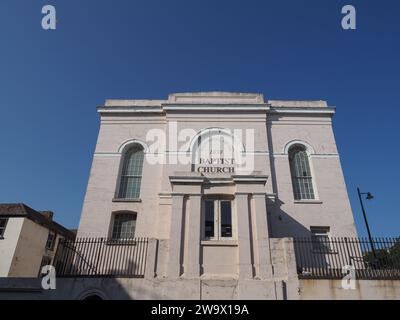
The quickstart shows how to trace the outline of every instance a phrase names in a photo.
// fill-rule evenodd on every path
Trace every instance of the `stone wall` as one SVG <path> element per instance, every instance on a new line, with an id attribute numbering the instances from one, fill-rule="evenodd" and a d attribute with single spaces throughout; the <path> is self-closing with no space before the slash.
<path id="1" fill-rule="evenodd" d="M 341 280 L 299 280 L 300 287 L 299 288 L 300 292 L 299 297 L 303 300 L 400 300 L 400 280 L 360 280 L 356 281 L 356 290 L 346 290 L 342 288 Z"/>

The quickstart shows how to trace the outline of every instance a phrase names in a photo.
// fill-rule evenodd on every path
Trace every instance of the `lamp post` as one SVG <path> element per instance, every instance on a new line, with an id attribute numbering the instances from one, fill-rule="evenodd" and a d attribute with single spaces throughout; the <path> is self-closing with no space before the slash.
<path id="1" fill-rule="evenodd" d="M 366 226 L 367 231 L 369 239 L 371 246 L 372 252 L 375 260 L 376 258 L 376 254 L 372 238 L 368 222 L 364 206 L 362 199 L 362 195 L 366 195 L 366 199 L 368 200 L 372 200 L 374 198 L 372 194 L 369 192 L 365 193 L 361 192 L 359 188 L 357 187 L 358 194 L 363 215 Z"/>

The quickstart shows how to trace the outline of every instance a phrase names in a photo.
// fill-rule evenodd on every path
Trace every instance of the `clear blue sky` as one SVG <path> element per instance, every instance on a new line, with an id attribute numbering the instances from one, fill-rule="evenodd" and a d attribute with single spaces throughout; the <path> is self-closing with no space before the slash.
<path id="1" fill-rule="evenodd" d="M 373 192 L 376 198 L 366 204 L 373 234 L 377 236 L 398 236 L 400 223 L 399 117 L 400 69 L 400 2 L 385 0 L 344 1 L 322 0 L 259 0 L 217 0 L 45 0 L 0 0 L 0 95 L 1 109 L 0 142 L 0 202 L 23 202 L 39 210 L 55 210 L 57 220 L 69 227 L 77 227 L 98 130 L 99 121 L 95 107 L 108 98 L 145 98 L 162 99 L 172 92 L 197 91 L 234 91 L 263 93 L 267 99 L 323 99 L 338 108 L 334 120 L 335 132 L 354 213 L 360 235 L 366 235 L 355 190 L 358 185 L 364 190 Z M 41 7 L 46 4 L 56 5 L 58 18 L 57 31 L 44 31 L 41 27 Z M 341 27 L 341 7 L 351 3 L 357 8 L 357 31 L 344 31 Z"/>

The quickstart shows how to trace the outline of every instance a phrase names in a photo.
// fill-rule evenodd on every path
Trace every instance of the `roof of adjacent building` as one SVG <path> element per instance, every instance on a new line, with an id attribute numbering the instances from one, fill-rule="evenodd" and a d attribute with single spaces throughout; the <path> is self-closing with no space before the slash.
<path id="1" fill-rule="evenodd" d="M 75 235 L 73 231 L 69 230 L 56 222 L 52 220 L 53 213 L 50 211 L 43 211 L 39 212 L 22 203 L 12 204 L 0 204 L 0 217 L 14 218 L 21 217 L 27 218 L 34 222 L 47 228 L 52 231 L 69 239 L 75 238 Z"/>

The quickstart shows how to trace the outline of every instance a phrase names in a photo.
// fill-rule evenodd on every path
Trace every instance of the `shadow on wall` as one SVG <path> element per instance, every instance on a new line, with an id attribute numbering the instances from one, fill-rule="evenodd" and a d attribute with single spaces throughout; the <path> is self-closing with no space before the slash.
<path id="1" fill-rule="evenodd" d="M 142 272 L 137 272 L 140 270 L 145 268 L 142 267 L 144 266 L 139 265 L 131 259 L 128 260 L 130 261 L 124 262 L 120 262 L 121 266 L 110 268 L 105 272 L 108 273 L 104 276 L 106 277 L 110 274 L 110 277 L 119 277 L 117 276 L 126 277 L 130 277 L 134 278 L 135 276 L 140 279 L 140 277 L 136 275 Z M 117 257 L 117 259 L 122 257 Z"/>
<path id="2" fill-rule="evenodd" d="M 61 299 L 74 300 L 129 300 L 142 299 L 140 300 L 149 299 L 162 299 L 162 296 L 157 293 L 157 288 L 145 285 L 146 280 L 134 278 L 87 278 L 79 280 L 85 284 L 83 285 L 75 285 L 77 279 L 65 279 L 61 280 L 67 285 L 63 287 L 74 286 L 73 290 L 77 292 L 61 298 Z M 66 293 L 62 292 L 63 296 Z"/>
<path id="3" fill-rule="evenodd" d="M 64 277 L 56 277 L 56 289 L 43 290 L 42 285 L 42 278 L 0 278 L 0 300 L 120 300 L 145 299 L 156 299 L 169 298 L 161 295 L 157 285 L 157 281 L 153 281 L 147 280 L 142 277 L 137 277 L 131 276 L 137 270 L 145 270 L 143 265 L 138 266 L 132 258 L 125 262 L 121 255 L 113 257 L 112 268 L 102 269 L 102 274 L 93 275 L 94 269 L 88 269 L 86 265 L 69 260 L 69 266 L 62 266 L 68 271 L 73 272 Z"/>
<path id="4" fill-rule="evenodd" d="M 141 269 L 144 273 L 144 265 L 139 265 L 131 259 L 124 262 L 121 255 L 117 255 L 117 259 L 119 258 L 121 261 L 114 260 L 112 268 L 107 269 L 106 275 L 99 275 L 99 277 L 65 278 L 59 280 L 62 282 L 66 282 L 66 287 L 69 285 L 76 287 L 70 289 L 75 292 L 61 299 L 88 300 L 131 300 L 139 297 L 142 299 L 161 299 L 161 296 L 156 293 L 156 290 L 151 290 L 152 285 L 146 287 L 146 283 L 151 284 L 143 278 L 136 276 Z"/>
<path id="5" fill-rule="evenodd" d="M 311 237 L 311 231 L 306 227 L 293 218 L 287 213 L 281 209 L 281 208 L 284 203 L 280 199 L 276 199 L 275 202 L 267 199 L 268 217 L 270 229 L 270 238 L 296 237 Z"/>
<path id="6" fill-rule="evenodd" d="M 342 271 L 338 269 L 337 262 L 337 251 L 338 247 L 331 247 L 331 243 L 325 243 L 320 240 L 313 240 L 311 231 L 303 225 L 291 217 L 291 216 L 281 209 L 283 202 L 278 199 L 273 203 L 267 205 L 271 208 L 273 205 L 273 210 L 269 210 L 269 225 L 272 225 L 271 238 L 294 238 L 294 252 L 296 260 L 297 270 L 299 274 L 307 271 L 304 270 L 316 270 L 323 273 L 327 268 L 334 268 L 337 273 Z"/>
<path id="7" fill-rule="evenodd" d="M 300 238 L 294 241 L 294 251 L 298 273 L 301 274 L 305 269 L 303 268 L 319 269 L 321 270 L 331 266 L 329 262 L 332 260 L 332 255 L 328 252 L 320 251 L 322 252 L 317 251 L 313 246 L 318 244 L 300 239 L 310 239 L 312 235 L 311 231 L 280 208 L 284 204 L 280 199 L 276 199 L 275 202 L 267 199 L 268 217 L 270 232 L 270 238 Z"/>
<path id="8" fill-rule="evenodd" d="M 41 284 L 42 279 L 38 278 L 35 279 L 31 278 L 0 278 L 0 300 L 131 300 L 139 298 L 142 299 L 162 299 L 163 297 L 157 293 L 157 288 L 151 284 L 145 285 L 145 279 L 125 278 L 59 278 L 56 282 L 56 289 L 52 290 L 46 290 L 42 289 Z"/>

